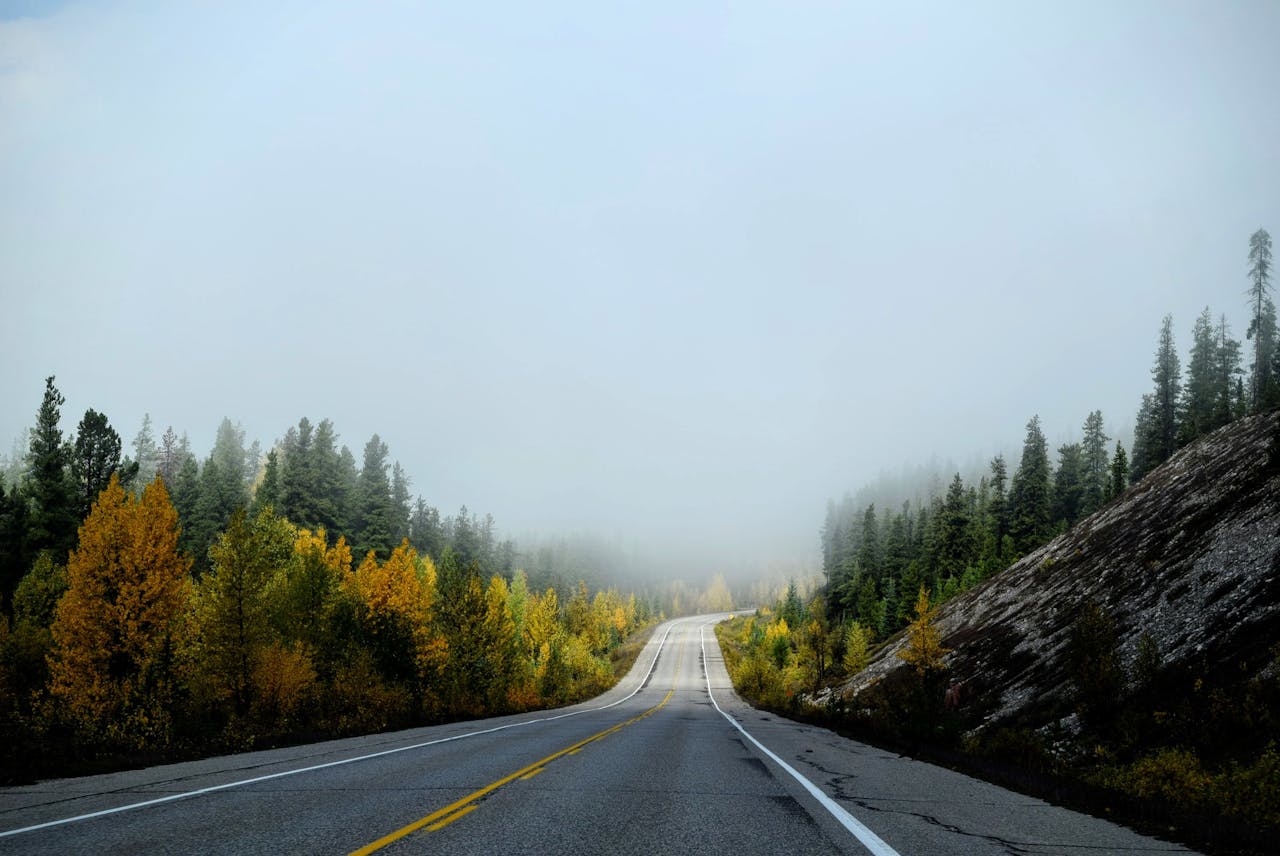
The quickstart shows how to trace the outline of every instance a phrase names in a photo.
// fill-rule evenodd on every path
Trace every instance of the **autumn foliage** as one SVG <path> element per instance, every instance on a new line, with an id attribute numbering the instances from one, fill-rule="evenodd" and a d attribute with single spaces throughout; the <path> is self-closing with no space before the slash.
<path id="1" fill-rule="evenodd" d="M 27 765 L 43 745 L 83 757 L 92 755 L 249 748 L 303 735 L 346 734 L 565 703 L 605 690 L 615 678 L 608 655 L 645 622 L 634 597 L 576 586 L 563 601 L 554 588 L 533 592 L 523 571 L 482 578 L 477 562 L 463 562 L 447 547 L 438 562 L 404 541 L 383 558 L 371 550 L 356 564 L 345 538 L 295 526 L 268 507 L 237 511 L 212 542 L 202 574 L 192 577 L 192 559 L 180 550 L 178 516 L 159 477 L 136 497 L 113 478 L 93 504 L 65 568 L 43 553 L 14 597 L 14 623 L 0 621 L 0 688 L 8 696 L 2 713 L 11 755 Z"/>
<path id="2" fill-rule="evenodd" d="M 133 747 L 167 744 L 170 736 L 174 698 L 174 665 L 183 617 L 190 600 L 189 560 L 179 553 L 177 516 L 159 479 L 144 490 L 140 500 L 125 492 L 113 476 L 80 528 L 78 546 L 71 552 L 67 567 L 68 588 L 58 604 L 51 630 L 54 648 L 49 660 L 49 692 L 61 711 L 83 734 L 107 743 Z"/>

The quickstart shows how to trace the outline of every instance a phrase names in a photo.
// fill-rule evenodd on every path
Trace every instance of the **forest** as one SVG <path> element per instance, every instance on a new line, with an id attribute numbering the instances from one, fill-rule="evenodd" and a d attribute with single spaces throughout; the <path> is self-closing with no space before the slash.
<path id="1" fill-rule="evenodd" d="M 1094 410 L 1082 422 L 1082 440 L 1061 445 L 1054 465 L 1037 417 L 1028 420 L 1020 459 L 1013 471 L 1001 455 L 991 461 L 988 474 L 967 485 L 957 472 L 943 495 L 889 509 L 830 502 L 821 534 L 824 580 L 808 592 L 793 586 L 777 601 L 718 630 L 737 691 L 761 706 L 843 727 L 862 735 L 973 768 L 961 755 L 1006 763 L 1020 770 L 1050 771 L 1086 785 L 1171 805 L 1174 811 L 1252 823 L 1256 829 L 1280 826 L 1280 758 L 1274 741 L 1280 734 L 1278 681 L 1216 681 L 1211 692 L 1203 675 L 1193 675 L 1190 695 L 1183 674 L 1164 674 L 1159 652 L 1148 635 L 1141 640 L 1133 676 L 1116 662 L 1114 621 L 1103 611 L 1088 603 L 1071 627 L 1071 676 L 1083 731 L 1058 737 L 1000 729 L 980 740 L 946 727 L 946 651 L 932 623 L 940 605 L 998 573 L 1126 492 L 1180 448 L 1235 420 L 1280 408 L 1280 355 L 1271 290 L 1271 240 L 1265 229 L 1250 237 L 1246 342 L 1234 340 L 1225 317 L 1206 308 L 1194 321 L 1184 374 L 1169 315 L 1161 321 L 1151 370 L 1152 386 L 1139 402 L 1131 448 L 1107 435 L 1102 413 Z M 913 667 L 918 680 L 906 695 L 889 700 L 892 711 L 845 710 L 837 694 L 824 709 L 809 701 L 821 690 L 865 669 L 877 645 L 905 629 L 907 642 L 898 654 Z M 1272 440 L 1271 465 L 1280 466 L 1279 434 Z M 1081 754 L 1064 763 L 1064 746 L 1076 746 Z M 1230 728 L 1205 729 L 1204 722 L 1231 722 Z M 1037 572 L 1052 574 L 1051 558 Z"/>
<path id="2" fill-rule="evenodd" d="M 648 627 L 665 612 L 730 605 L 723 576 L 702 592 L 676 582 L 638 594 L 586 581 L 566 576 L 584 569 L 572 547 L 542 545 L 523 558 L 512 540 L 498 540 L 494 518 L 472 515 L 465 506 L 451 518 L 409 493 L 407 476 L 377 434 L 366 443 L 360 467 L 329 421 L 300 420 L 265 455 L 225 418 L 209 456 L 198 462 L 187 439 L 169 428 L 156 443 L 148 416 L 126 456 L 121 439 L 104 414 L 90 408 L 69 437 L 60 428 L 63 397 L 49 376 L 25 454 L 13 464 L 0 490 L 0 764 L 8 780 L 182 757 L 566 704 L 606 690 L 634 659 Z"/>

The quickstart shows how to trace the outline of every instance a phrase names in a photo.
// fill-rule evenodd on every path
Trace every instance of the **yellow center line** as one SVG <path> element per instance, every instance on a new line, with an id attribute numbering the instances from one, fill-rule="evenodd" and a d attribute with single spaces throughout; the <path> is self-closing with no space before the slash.
<path id="1" fill-rule="evenodd" d="M 679 659 L 677 659 L 677 672 L 672 685 L 661 702 L 632 718 L 597 733 L 516 771 L 353 852 L 349 856 L 366 856 L 425 827 L 429 831 L 436 831 L 458 819 L 476 808 L 475 802 L 516 779 L 528 779 L 541 772 L 544 766 L 562 757 L 575 754 L 583 748 L 651 715 L 666 706 L 674 692 L 679 673 Z"/>

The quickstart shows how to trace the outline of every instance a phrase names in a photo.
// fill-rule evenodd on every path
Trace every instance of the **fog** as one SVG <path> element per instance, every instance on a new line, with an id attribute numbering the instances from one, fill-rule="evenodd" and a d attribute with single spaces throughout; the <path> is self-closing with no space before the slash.
<path id="1" fill-rule="evenodd" d="M 666 571 L 815 567 L 826 500 L 935 458 L 962 467 L 1019 446 L 1027 419 L 1038 412 L 1051 445 L 1073 438 L 1093 408 L 1127 444 L 1163 315 L 1172 312 L 1183 353 L 1202 307 L 1225 313 L 1244 338 L 1247 237 L 1258 228 L 1280 229 L 1280 6 L 1273 2 L 992 4 L 433 4 L 26 2 L 0 14 L 0 450 L 32 423 L 49 373 L 65 394 L 64 431 L 90 406 L 106 412 L 127 443 L 149 411 L 157 429 L 186 430 L 203 458 L 224 415 L 268 447 L 302 416 L 331 419 L 355 454 L 378 431 L 412 479 L 412 491 L 449 514 L 464 502 L 518 538 L 591 535 Z"/>

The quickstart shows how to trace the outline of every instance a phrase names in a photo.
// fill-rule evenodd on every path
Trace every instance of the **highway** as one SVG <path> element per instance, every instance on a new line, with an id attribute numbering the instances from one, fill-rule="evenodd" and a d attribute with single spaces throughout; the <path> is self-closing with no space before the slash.
<path id="1" fill-rule="evenodd" d="M 1185 849 L 939 768 L 754 710 L 734 696 L 713 632 L 714 615 L 673 621 L 658 627 L 632 670 L 613 690 L 590 702 L 568 708 L 238 755 L 0 790 L 0 854 L 137 853 L 632 854 L 693 853 L 1035 854 L 1189 853 Z"/>

